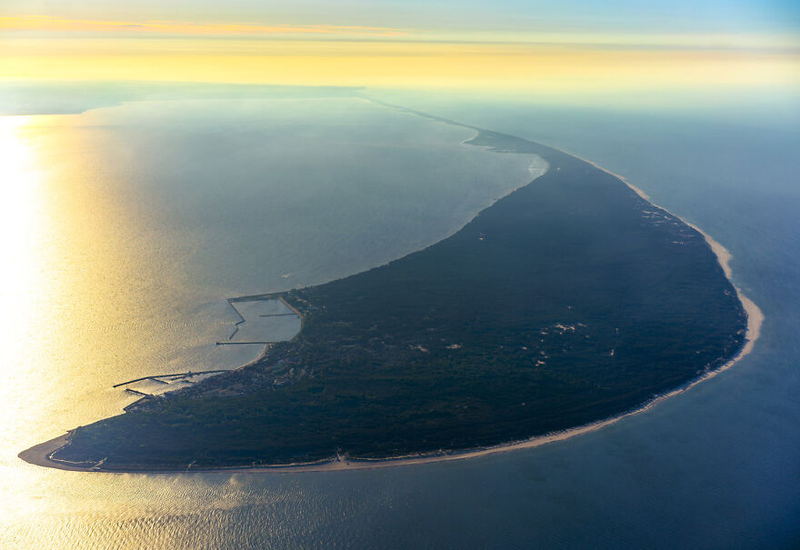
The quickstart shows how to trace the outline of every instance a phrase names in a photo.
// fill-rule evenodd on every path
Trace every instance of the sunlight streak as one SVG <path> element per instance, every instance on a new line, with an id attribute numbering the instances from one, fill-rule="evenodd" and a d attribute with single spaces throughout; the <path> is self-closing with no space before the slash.
<path id="1" fill-rule="evenodd" d="M 4 267 L 0 276 L 0 295 L 3 307 L 2 322 L 0 326 L 0 347 L 4 350 L 6 358 L 15 356 L 11 351 L 22 335 L 30 288 L 38 286 L 40 277 L 34 260 L 37 236 L 40 230 L 41 182 L 40 172 L 36 169 L 34 153 L 23 134 L 30 117 L 1 117 L 0 122 L 0 187 L 2 194 L 0 205 L 0 247 L 2 251 Z M 2 369 L 9 368 L 8 362 L 3 361 Z"/>

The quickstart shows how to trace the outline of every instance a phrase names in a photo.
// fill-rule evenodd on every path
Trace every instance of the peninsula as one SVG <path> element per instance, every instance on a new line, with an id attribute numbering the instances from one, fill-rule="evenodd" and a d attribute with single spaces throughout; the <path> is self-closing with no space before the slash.
<path id="1" fill-rule="evenodd" d="M 500 199 L 451 236 L 431 246 L 374 269 L 325 284 L 274 294 L 303 316 L 302 330 L 293 340 L 271 345 L 261 359 L 242 368 L 213 376 L 187 388 L 139 401 L 123 414 L 78 429 L 19 455 L 25 460 L 53 467 L 121 472 L 305 465 L 340 459 L 365 461 L 410 456 L 433 457 L 522 441 L 618 417 L 721 368 L 741 353 L 747 342 L 748 315 L 739 296 L 702 233 L 638 194 L 618 177 L 567 153 L 515 137 L 482 130 L 468 144 L 489 147 L 501 154 L 532 153 L 548 161 L 547 173 Z"/>

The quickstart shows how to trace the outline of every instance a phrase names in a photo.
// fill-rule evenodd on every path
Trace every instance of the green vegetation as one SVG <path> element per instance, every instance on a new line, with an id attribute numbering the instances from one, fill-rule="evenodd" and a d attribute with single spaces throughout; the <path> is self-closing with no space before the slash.
<path id="1" fill-rule="evenodd" d="M 80 429 L 56 458 L 72 460 L 105 460 L 104 468 L 181 468 L 192 462 L 199 466 L 273 464 L 324 459 L 339 450 L 355 457 L 382 457 L 497 444 L 576 426 L 629 410 L 722 364 L 738 352 L 744 342 L 746 316 L 736 294 L 701 235 L 670 214 L 643 200 L 616 178 L 574 157 L 518 138 L 482 131 L 473 143 L 506 152 L 536 153 L 551 165 L 547 174 L 495 203 L 450 238 L 384 266 L 323 285 L 283 293 L 285 299 L 304 314 L 304 328 L 296 340 L 275 345 L 259 364 L 215 377 L 164 398 L 147 400 L 127 413 Z"/>

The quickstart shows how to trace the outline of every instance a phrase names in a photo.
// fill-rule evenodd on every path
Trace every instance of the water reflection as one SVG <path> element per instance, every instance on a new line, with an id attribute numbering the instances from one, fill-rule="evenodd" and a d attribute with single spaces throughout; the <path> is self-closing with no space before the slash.
<path id="1" fill-rule="evenodd" d="M 532 158 L 497 154 L 460 144 L 473 132 L 375 107 L 356 100 L 339 101 L 134 104 L 77 115 L 0 118 L 0 238 L 2 242 L 0 423 L 0 546 L 31 548 L 92 548 L 135 540 L 133 547 L 177 548 L 186 543 L 186 528 L 216 525 L 241 505 L 264 511 L 275 505 L 294 515 L 307 514 L 296 482 L 196 476 L 161 477 L 92 475 L 47 470 L 22 463 L 16 456 L 22 449 L 114 413 L 137 398 L 112 385 L 146 375 L 235 367 L 256 358 L 262 345 L 215 346 L 229 339 L 239 318 L 225 299 L 317 283 L 377 265 L 447 236 L 498 196 L 530 180 Z M 291 338 L 301 322 L 273 302 L 236 303 L 248 321 L 232 341 L 245 341 L 268 329 Z M 240 524 L 245 531 L 263 525 L 263 521 Z"/>
<path id="2" fill-rule="evenodd" d="M 11 376 L 11 360 L 20 356 L 20 349 L 23 345 L 27 327 L 31 322 L 30 316 L 34 310 L 30 301 L 34 290 L 44 282 L 41 271 L 36 269 L 37 244 L 44 222 L 41 215 L 42 201 L 41 176 L 36 170 L 34 154 L 23 134 L 28 117 L 0 117 L 0 192 L 2 196 L 0 203 L 0 248 L 4 267 L 0 276 L 0 293 L 4 310 L 13 311 L 14 315 L 0 315 L 0 345 L 4 351 L 3 376 Z"/>

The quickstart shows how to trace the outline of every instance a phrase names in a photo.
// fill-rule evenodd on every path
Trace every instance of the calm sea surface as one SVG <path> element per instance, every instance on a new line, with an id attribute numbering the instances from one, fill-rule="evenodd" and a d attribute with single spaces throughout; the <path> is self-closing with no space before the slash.
<path id="1" fill-rule="evenodd" d="M 110 386 L 141 375 L 236 366 L 254 358 L 259 347 L 213 345 L 229 336 L 238 318 L 224 299 L 319 283 L 378 265 L 444 238 L 499 196 L 531 180 L 543 168 L 535 157 L 497 154 L 460 144 L 473 132 L 382 108 L 358 99 L 137 102 L 70 115 L 0 118 L 0 171 L 3 254 L 0 413 L 0 548 L 106 548 L 419 547 L 708 548 L 797 547 L 800 543 L 800 241 L 797 127 L 787 122 L 546 110 L 531 108 L 453 107 L 437 114 L 562 147 L 625 176 L 663 206 L 699 225 L 732 251 L 735 279 L 767 317 L 756 350 L 731 370 L 645 413 L 598 432 L 540 448 L 458 462 L 371 471 L 261 475 L 105 475 L 55 471 L 28 465 L 15 458 L 21 450 L 72 428 L 118 412 L 133 399 Z"/>

